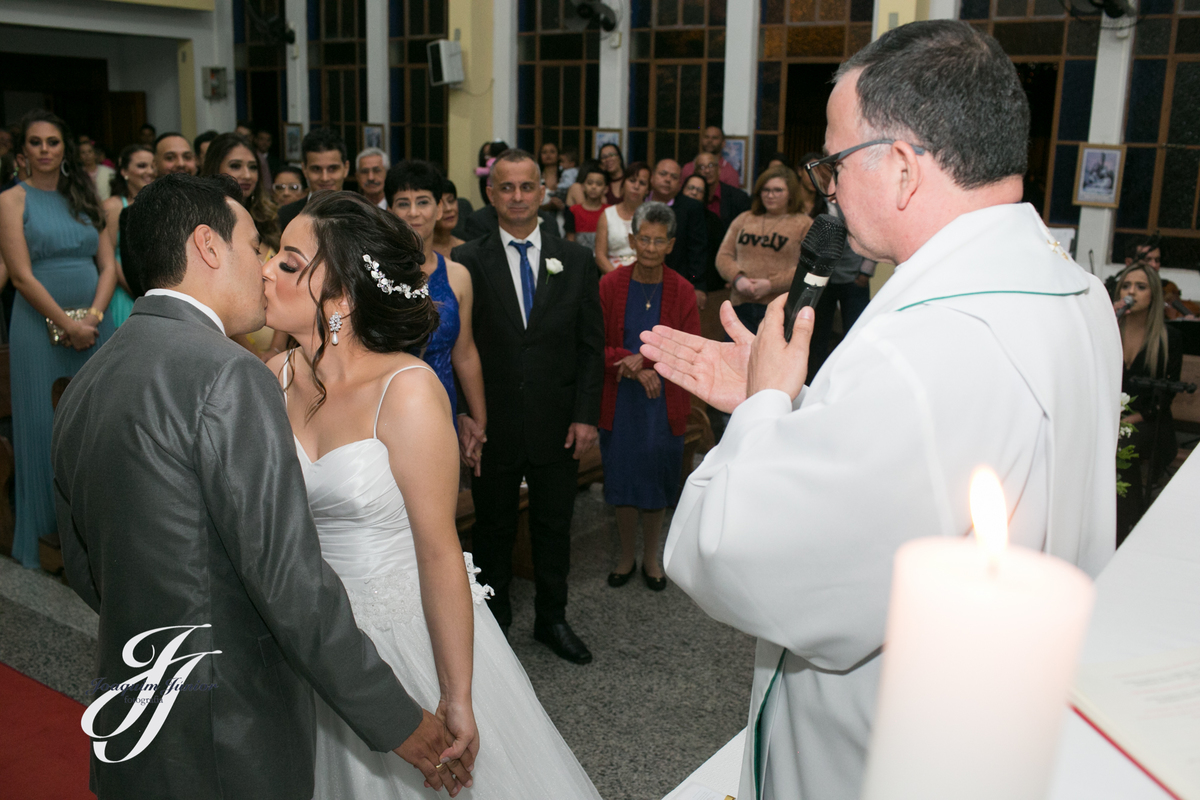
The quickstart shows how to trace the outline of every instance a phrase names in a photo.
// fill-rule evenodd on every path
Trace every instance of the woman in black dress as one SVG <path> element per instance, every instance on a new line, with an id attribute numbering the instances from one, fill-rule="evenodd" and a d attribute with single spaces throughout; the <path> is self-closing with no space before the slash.
<path id="1" fill-rule="evenodd" d="M 1119 446 L 1134 445 L 1137 457 L 1129 467 L 1120 471 L 1119 479 L 1130 484 L 1124 497 L 1118 497 L 1117 546 L 1121 544 L 1148 506 L 1149 492 L 1177 452 L 1174 423 L 1170 408 L 1174 394 L 1134 384 L 1135 378 L 1152 378 L 1179 381 L 1182 364 L 1182 348 L 1179 333 L 1165 325 L 1162 285 L 1157 272 L 1136 261 L 1118 276 L 1114 307 L 1121 316 L 1119 324 L 1122 339 L 1124 362 L 1122 391 L 1131 397 L 1130 405 L 1131 413 L 1121 420 L 1136 429 L 1130 437 L 1120 439 Z"/>

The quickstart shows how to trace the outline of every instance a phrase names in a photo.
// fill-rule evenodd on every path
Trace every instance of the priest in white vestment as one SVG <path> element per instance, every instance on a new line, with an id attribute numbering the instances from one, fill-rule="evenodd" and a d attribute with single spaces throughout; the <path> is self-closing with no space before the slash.
<path id="1" fill-rule="evenodd" d="M 739 325 L 729 307 L 721 312 L 734 343 L 720 344 L 660 328 L 644 335 L 643 355 L 658 362 L 658 372 L 725 411 L 734 410 L 723 439 L 687 481 L 666 543 L 665 570 L 709 615 L 759 638 L 739 800 L 858 800 L 875 704 L 894 553 L 906 540 L 929 535 L 964 536 L 971 530 L 967 489 L 973 469 L 986 463 L 1001 477 L 1010 511 L 1011 542 L 1059 556 L 1095 576 L 1111 556 L 1115 542 L 1115 463 L 1122 361 L 1118 329 L 1102 284 L 1070 259 L 1022 197 L 1029 110 L 1014 68 L 995 40 L 956 21 L 917 22 L 889 32 L 843 65 L 828 106 L 826 144 L 835 177 L 822 185 L 844 211 L 852 246 L 862 256 L 899 266 L 809 386 L 803 389 L 812 314 L 803 310 L 790 345 L 782 338 L 783 296 L 772 304 L 756 338 Z"/>

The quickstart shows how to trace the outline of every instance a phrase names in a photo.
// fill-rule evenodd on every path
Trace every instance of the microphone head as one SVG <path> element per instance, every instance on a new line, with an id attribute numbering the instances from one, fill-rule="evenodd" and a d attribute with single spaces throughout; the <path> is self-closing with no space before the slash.
<path id="1" fill-rule="evenodd" d="M 814 221 L 801 244 L 801 262 L 812 274 L 827 277 L 832 273 L 833 265 L 841 256 L 846 243 L 847 230 L 843 221 L 837 217 L 827 214 L 821 214 Z"/>
<path id="2" fill-rule="evenodd" d="M 1133 295 L 1126 295 L 1123 299 L 1123 303 L 1127 306 L 1132 306 L 1135 301 Z"/>

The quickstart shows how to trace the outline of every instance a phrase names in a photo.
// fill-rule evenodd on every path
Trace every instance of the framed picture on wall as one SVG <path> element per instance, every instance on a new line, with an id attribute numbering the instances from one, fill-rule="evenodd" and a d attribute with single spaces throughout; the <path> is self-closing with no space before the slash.
<path id="1" fill-rule="evenodd" d="M 362 129 L 363 131 L 363 149 L 374 148 L 384 149 L 384 125 L 380 124 L 364 124 Z"/>
<path id="2" fill-rule="evenodd" d="M 302 161 L 301 147 L 304 134 L 303 125 L 300 123 L 285 123 L 284 160 L 288 162 L 298 162 Z"/>
<path id="3" fill-rule="evenodd" d="M 736 171 L 739 177 L 739 186 L 749 189 L 749 171 L 747 167 L 749 156 L 749 137 L 733 136 L 725 139 L 722 151 L 722 156 Z"/>
<path id="4" fill-rule="evenodd" d="M 1119 202 L 1124 163 L 1125 145 L 1106 145 L 1085 143 L 1080 145 L 1075 181 L 1073 201 L 1074 205 L 1109 208 L 1116 208 Z"/>
<path id="5" fill-rule="evenodd" d="M 615 144 L 624 154 L 623 141 L 623 132 L 619 129 L 596 129 L 594 137 L 593 158 L 599 158 L 600 149 L 607 144 Z"/>

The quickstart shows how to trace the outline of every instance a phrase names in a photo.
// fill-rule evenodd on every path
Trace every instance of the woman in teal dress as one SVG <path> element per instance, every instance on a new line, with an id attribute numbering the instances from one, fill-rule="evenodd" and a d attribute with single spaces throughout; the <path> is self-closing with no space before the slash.
<path id="1" fill-rule="evenodd" d="M 13 557 L 29 569 L 39 567 L 39 536 L 57 543 L 51 455 L 52 408 L 51 387 L 57 378 L 73 376 L 112 332 L 111 320 L 104 316 L 117 280 L 111 243 L 101 233 L 105 222 L 95 190 L 75 158 L 76 143 L 63 120 L 48 112 L 38 110 L 23 117 L 18 150 L 26 160 L 19 185 L 0 195 L 0 251 L 17 292 L 10 328 L 10 367 L 15 457 L 16 511 Z M 66 332 L 66 345 L 52 343 L 47 330 L 47 317 Z M 81 321 L 69 318 L 63 309 L 87 309 Z"/>
<path id="2" fill-rule="evenodd" d="M 118 169 L 111 182 L 111 196 L 103 202 L 106 224 L 103 236 L 109 240 L 115 256 L 117 284 L 108 311 L 114 330 L 126 320 L 132 310 L 134 299 L 122 267 L 120 254 L 119 221 L 121 211 L 133 202 L 139 192 L 155 178 L 154 152 L 148 145 L 134 144 L 123 149 L 118 160 Z"/>

